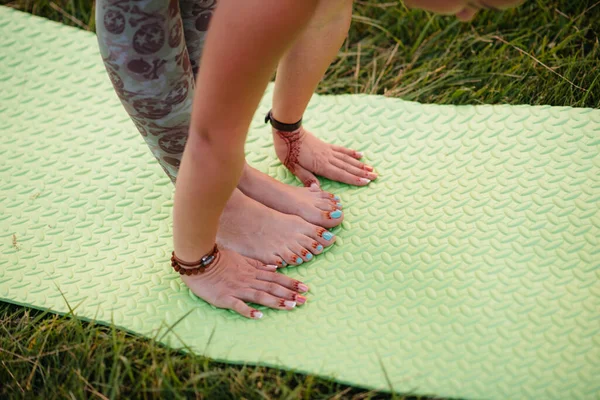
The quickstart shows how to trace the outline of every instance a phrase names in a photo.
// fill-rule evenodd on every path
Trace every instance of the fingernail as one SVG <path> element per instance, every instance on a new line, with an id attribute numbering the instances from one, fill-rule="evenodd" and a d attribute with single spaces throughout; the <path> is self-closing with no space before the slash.
<path id="1" fill-rule="evenodd" d="M 312 183 L 310 186 L 312 188 L 317 188 L 318 190 L 319 186 L 317 183 Z"/>
<path id="2" fill-rule="evenodd" d="M 296 264 L 298 264 L 298 265 L 303 263 L 303 261 L 299 256 L 296 260 Z"/>
<path id="3" fill-rule="evenodd" d="M 284 261 L 282 261 L 282 267 L 286 267 L 288 264 Z"/>
<path id="4" fill-rule="evenodd" d="M 362 183 L 367 184 L 371 182 L 371 180 L 364 178 L 359 178 L 359 181 Z"/>
<path id="5" fill-rule="evenodd" d="M 299 295 L 296 295 L 296 300 L 299 305 L 304 304 L 306 302 L 307 298 L 303 296 Z"/>
<path id="6" fill-rule="evenodd" d="M 305 256 L 307 260 L 311 260 L 313 257 L 314 256 L 310 253 L 309 253 Z"/>
<path id="7" fill-rule="evenodd" d="M 337 201 L 340 201 L 341 200 L 339 196 L 335 195 L 334 195 L 333 199 Z"/>
<path id="8" fill-rule="evenodd" d="M 363 157 L 364 155 L 364 153 L 362 152 L 356 152 L 356 153 L 359 157 Z"/>
<path id="9" fill-rule="evenodd" d="M 327 231 L 322 234 L 322 236 L 323 238 L 328 241 L 332 239 L 334 236 L 335 235 L 328 231 Z"/>
<path id="10" fill-rule="evenodd" d="M 263 313 L 257 310 L 252 310 L 250 316 L 254 319 L 261 319 L 263 317 Z"/>
<path id="11" fill-rule="evenodd" d="M 278 268 L 277 267 L 276 265 L 266 265 L 264 266 L 274 271 Z"/>
<path id="12" fill-rule="evenodd" d="M 284 301 L 284 303 L 285 307 L 290 308 L 294 308 L 296 306 L 296 302 L 292 301 L 289 301 L 288 300 Z"/>
<path id="13" fill-rule="evenodd" d="M 318 252 L 319 250 L 319 252 L 323 250 L 323 246 L 319 244 L 316 249 Z"/>
<path id="14" fill-rule="evenodd" d="M 342 204 L 338 202 L 337 204 L 336 202 L 336 206 L 340 208 L 342 207 Z"/>
<path id="15" fill-rule="evenodd" d="M 340 210 L 336 210 L 336 211 L 330 213 L 330 217 L 336 219 L 340 218 L 342 216 L 342 212 Z"/>
<path id="16" fill-rule="evenodd" d="M 309 290 L 308 286 L 302 283 L 299 283 L 297 287 L 298 291 L 303 292 L 308 292 Z"/>
<path id="17" fill-rule="evenodd" d="M 366 170 L 370 172 L 371 172 L 375 169 L 373 167 L 365 165 L 364 168 Z"/>

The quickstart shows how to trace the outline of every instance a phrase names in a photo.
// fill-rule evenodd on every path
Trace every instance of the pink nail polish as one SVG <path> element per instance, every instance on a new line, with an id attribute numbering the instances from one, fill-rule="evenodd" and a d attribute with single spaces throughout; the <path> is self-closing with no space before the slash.
<path id="1" fill-rule="evenodd" d="M 367 184 L 371 182 L 371 180 L 364 178 L 359 178 L 360 183 Z"/>
<path id="2" fill-rule="evenodd" d="M 277 270 L 277 266 L 275 265 L 265 265 L 265 267 L 266 267 L 273 271 Z"/>
<path id="3" fill-rule="evenodd" d="M 372 172 L 374 170 L 373 167 L 365 165 L 364 168 L 366 170 L 370 172 Z"/>
<path id="4" fill-rule="evenodd" d="M 306 303 L 307 299 L 306 297 L 300 295 L 296 295 L 296 300 L 299 305 Z"/>
<path id="5" fill-rule="evenodd" d="M 308 292 L 309 288 L 304 284 L 300 283 L 297 286 L 297 290 L 300 292 L 304 292 L 302 293 Z"/>

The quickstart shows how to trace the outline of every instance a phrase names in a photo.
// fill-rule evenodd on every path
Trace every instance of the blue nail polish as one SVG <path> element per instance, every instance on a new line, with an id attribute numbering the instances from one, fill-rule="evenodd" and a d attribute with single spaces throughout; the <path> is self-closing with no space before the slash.
<path id="1" fill-rule="evenodd" d="M 319 244 L 316 249 L 318 252 L 319 250 L 319 252 L 323 250 L 323 246 Z"/>
<path id="2" fill-rule="evenodd" d="M 338 202 L 336 205 L 337 207 L 341 208 L 342 206 L 342 204 Z"/>
<path id="3" fill-rule="evenodd" d="M 309 252 L 306 256 L 307 261 L 308 260 L 311 260 L 313 257 L 314 256 L 310 253 Z"/>
<path id="4" fill-rule="evenodd" d="M 336 201 L 340 201 L 340 197 L 336 195 L 334 195 L 333 199 Z"/>
<path id="5" fill-rule="evenodd" d="M 336 210 L 336 211 L 330 213 L 330 217 L 336 219 L 340 218 L 342 216 L 342 212 L 340 210 Z"/>
<path id="6" fill-rule="evenodd" d="M 303 263 L 303 261 L 299 256 L 296 260 L 296 264 L 298 264 L 298 265 Z"/>
<path id="7" fill-rule="evenodd" d="M 282 261 L 282 267 L 286 267 L 288 264 L 284 261 Z"/>
<path id="8" fill-rule="evenodd" d="M 332 239 L 334 235 L 331 232 L 327 231 L 323 233 L 322 236 L 325 240 L 329 240 L 328 241 Z"/>

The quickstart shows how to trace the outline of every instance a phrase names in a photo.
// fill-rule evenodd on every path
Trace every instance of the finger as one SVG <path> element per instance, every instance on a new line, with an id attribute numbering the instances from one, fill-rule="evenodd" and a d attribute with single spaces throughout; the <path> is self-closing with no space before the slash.
<path id="1" fill-rule="evenodd" d="M 286 299 L 274 296 L 271 294 L 261 290 L 251 289 L 253 288 L 248 288 L 241 291 L 238 296 L 242 300 L 266 306 L 272 308 L 284 310 L 290 310 L 296 307 L 296 301 Z"/>
<path id="2" fill-rule="evenodd" d="M 354 150 L 343 147 L 342 146 L 332 145 L 332 149 L 336 151 L 341 153 L 346 154 L 356 159 L 359 159 L 363 157 L 363 153 L 362 152 L 358 152 Z"/>
<path id="3" fill-rule="evenodd" d="M 242 301 L 234 297 L 230 297 L 227 301 L 227 308 L 231 309 L 237 312 L 241 315 L 247 318 L 254 319 L 260 319 L 263 317 L 263 313 L 249 306 Z"/>
<path id="4" fill-rule="evenodd" d="M 365 170 L 371 172 L 373 172 L 373 167 L 372 167 L 361 162 L 343 153 L 339 152 L 334 152 L 333 154 L 334 156 L 342 161 L 354 166 L 360 169 Z"/>
<path id="5" fill-rule="evenodd" d="M 271 282 L 259 280 L 254 280 L 251 284 L 252 288 L 257 290 L 266 292 L 276 297 L 295 302 L 299 305 L 306 303 L 306 297 L 301 295 L 274 282 Z"/>
<path id="6" fill-rule="evenodd" d="M 272 273 L 257 271 L 256 279 L 270 282 L 274 282 L 293 291 L 301 293 L 308 292 L 309 289 L 307 285 L 301 282 L 282 274 L 276 273 Z"/>
<path id="7" fill-rule="evenodd" d="M 348 172 L 329 163 L 328 163 L 325 168 L 324 176 L 329 179 L 352 185 L 360 186 L 364 186 L 370 183 L 370 179 L 359 177 Z"/>
<path id="8" fill-rule="evenodd" d="M 299 165 L 296 164 L 294 173 L 298 179 L 302 182 L 305 187 L 320 188 L 320 184 L 318 180 L 315 175 L 310 172 Z"/>
<path id="9" fill-rule="evenodd" d="M 377 178 L 377 174 L 356 167 L 336 158 L 330 160 L 330 163 L 335 166 L 348 172 L 349 173 L 358 177 L 364 178 L 369 180 L 373 180 Z"/>
<path id="10" fill-rule="evenodd" d="M 278 267 L 275 265 L 266 265 L 263 263 L 257 260 L 248 257 L 244 257 L 245 260 L 252 266 L 258 269 L 271 271 L 275 271 Z"/>

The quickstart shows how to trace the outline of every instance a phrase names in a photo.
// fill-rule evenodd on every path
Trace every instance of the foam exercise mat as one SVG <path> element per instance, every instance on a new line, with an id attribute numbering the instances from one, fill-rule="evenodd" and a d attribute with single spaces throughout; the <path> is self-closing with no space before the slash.
<path id="1" fill-rule="evenodd" d="M 600 110 L 542 106 L 440 106 L 367 95 L 315 96 L 305 115 L 306 126 L 326 140 L 360 150 L 381 176 L 364 189 L 323 180 L 323 187 L 342 196 L 346 221 L 334 230 L 339 239 L 328 252 L 303 265 L 284 272 L 309 284 L 308 303 L 289 313 L 266 309 L 262 321 L 247 320 L 232 312 L 214 308 L 192 295 L 171 268 L 173 185 L 158 164 L 114 93 L 98 52 L 95 35 L 0 6 L 0 300 L 66 314 L 71 306 L 78 317 L 118 326 L 178 348 L 184 343 L 190 350 L 226 362 L 264 365 L 324 376 L 352 385 L 401 392 L 473 399 L 600 398 Z M 251 127 L 246 148 L 250 164 L 288 184 L 300 185 L 275 157 L 269 129 L 262 119 L 272 102 L 270 85 Z"/>

